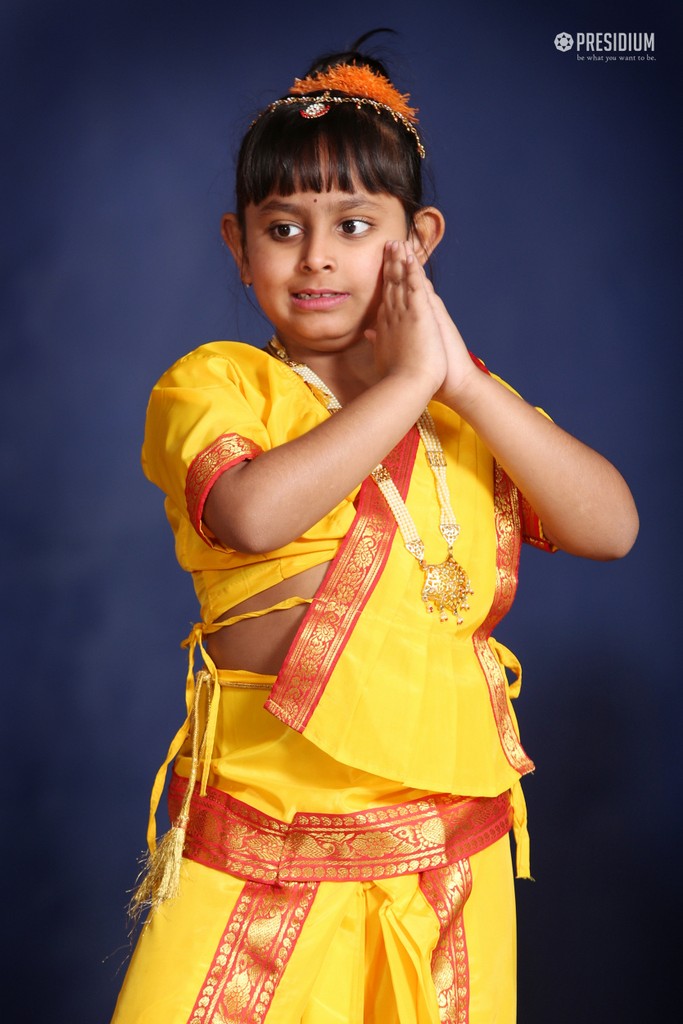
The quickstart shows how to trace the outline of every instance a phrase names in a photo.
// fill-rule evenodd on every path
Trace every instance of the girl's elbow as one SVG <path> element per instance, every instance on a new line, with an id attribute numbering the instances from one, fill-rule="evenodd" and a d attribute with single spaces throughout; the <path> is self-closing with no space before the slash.
<path id="1" fill-rule="evenodd" d="M 639 518 L 634 499 L 629 490 L 621 507 L 619 515 L 614 517 L 611 531 L 612 545 L 612 551 L 608 558 L 613 559 L 621 558 L 627 555 L 633 547 L 637 538 L 639 530 Z"/>
<path id="2" fill-rule="evenodd" d="M 261 554 L 272 551 L 287 541 L 281 539 L 282 527 L 273 505 L 263 498 L 261 491 L 255 488 L 241 485 L 245 464 L 240 464 L 219 477 L 208 495 L 204 508 L 204 521 L 223 546 L 245 554 Z"/>
<path id="3" fill-rule="evenodd" d="M 280 537 L 277 526 L 261 515 L 252 513 L 247 510 L 242 510 L 231 516 L 230 521 L 226 523 L 215 532 L 224 545 L 240 553 L 252 555 L 265 554 L 275 550 L 287 542 Z"/>
<path id="4" fill-rule="evenodd" d="M 619 531 L 615 531 L 614 542 L 614 552 L 610 557 L 613 559 L 618 559 L 627 555 L 633 547 L 637 538 L 639 530 L 639 517 L 634 505 L 631 514 L 624 520 Z"/>
<path id="5" fill-rule="evenodd" d="M 618 560 L 628 555 L 635 543 L 639 529 L 639 520 L 636 512 L 618 523 L 612 522 L 608 534 L 590 550 L 585 553 L 589 558 L 600 561 L 613 561 Z"/>
<path id="6" fill-rule="evenodd" d="M 637 513 L 634 505 L 632 510 L 617 519 L 613 518 L 606 522 L 589 524 L 581 531 L 563 531 L 559 530 L 555 533 L 544 526 L 546 538 L 555 546 L 569 554 L 597 561 L 613 561 L 623 558 L 630 552 L 638 536 L 639 522 Z"/>

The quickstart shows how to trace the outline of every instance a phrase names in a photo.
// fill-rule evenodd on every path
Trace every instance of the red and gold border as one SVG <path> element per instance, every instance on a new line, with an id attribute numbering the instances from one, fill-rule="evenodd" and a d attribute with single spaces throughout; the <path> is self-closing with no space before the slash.
<path id="1" fill-rule="evenodd" d="M 265 1018 L 278 984 L 288 964 L 317 892 L 317 883 L 304 882 L 275 886 L 247 881 L 229 919 L 187 1024 L 260 1024 Z"/>
<path id="2" fill-rule="evenodd" d="M 192 795 L 184 856 L 206 866 L 238 877 L 272 884 L 303 880 L 326 881 L 367 880 L 429 871 L 473 855 L 507 834 L 513 821 L 509 793 L 493 798 L 468 798 L 440 795 L 344 815 L 297 813 L 289 824 L 261 812 L 219 790 L 209 787 L 206 796 L 200 797 L 197 787 Z M 172 821 L 176 819 L 188 781 L 174 774 L 169 791 L 169 809 Z"/>
<path id="3" fill-rule="evenodd" d="M 525 774 L 535 767 L 521 745 L 509 707 L 506 677 L 488 642 L 494 628 L 507 612 L 512 604 L 516 591 L 521 543 L 520 498 L 518 490 L 497 462 L 494 467 L 494 512 L 497 540 L 496 580 L 494 598 L 487 618 L 473 635 L 473 645 L 487 682 L 493 713 L 503 750 L 511 766 L 521 774 Z"/>
<path id="4" fill-rule="evenodd" d="M 297 633 L 266 704 L 265 708 L 287 725 L 300 732 L 304 730 L 316 708 L 334 668 L 348 641 L 355 625 L 383 572 L 397 528 L 396 522 L 375 482 L 368 477 L 361 486 L 356 517 Z M 406 498 L 419 439 L 416 428 L 412 428 L 406 436 L 383 461 L 402 497 Z"/>
<path id="5" fill-rule="evenodd" d="M 205 502 L 211 488 L 219 476 L 238 462 L 252 459 L 262 453 L 260 446 L 246 437 L 235 433 L 227 433 L 220 436 L 195 457 L 188 468 L 185 491 L 187 508 L 192 525 L 203 539 L 207 540 L 202 529 L 202 517 Z"/>
<path id="6" fill-rule="evenodd" d="M 469 966 L 463 916 L 464 907 L 472 889 L 472 877 L 469 859 L 464 859 L 438 870 L 425 873 L 421 878 L 420 887 L 425 897 L 432 907 L 440 923 L 440 936 L 432 956 L 432 975 L 437 995 L 441 1024 L 469 1024 Z"/>

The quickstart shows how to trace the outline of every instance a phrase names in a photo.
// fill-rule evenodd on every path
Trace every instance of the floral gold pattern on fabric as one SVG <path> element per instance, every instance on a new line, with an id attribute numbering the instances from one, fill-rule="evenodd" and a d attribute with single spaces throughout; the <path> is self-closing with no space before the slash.
<path id="1" fill-rule="evenodd" d="M 432 956 L 432 975 L 437 995 L 441 1024 L 469 1024 L 469 969 L 463 915 L 464 906 L 472 891 L 472 878 L 469 860 L 465 859 L 438 870 L 424 874 L 420 884 L 423 893 L 435 912 L 440 924 L 440 936 Z"/>
<path id="2" fill-rule="evenodd" d="M 492 708 L 500 740 L 505 754 L 512 767 L 522 775 L 533 770 L 534 765 L 522 747 L 512 718 L 507 689 L 507 679 L 488 642 L 494 628 L 507 612 L 512 604 L 516 592 L 521 542 L 521 529 L 519 503 L 519 492 L 505 472 L 496 463 L 494 469 L 495 476 L 494 499 L 494 514 L 497 538 L 496 578 L 494 598 L 488 616 L 473 636 L 473 645 L 486 679 Z"/>
<path id="3" fill-rule="evenodd" d="M 308 723 L 358 619 L 383 572 L 397 528 L 396 522 L 385 501 L 372 480 L 368 478 L 361 485 L 357 515 L 331 566 L 322 589 L 313 600 L 289 651 L 265 708 L 290 727 L 301 732 Z M 418 444 L 418 431 L 414 427 L 383 462 L 405 500 Z"/>
<path id="4" fill-rule="evenodd" d="M 195 529 L 201 535 L 201 520 L 204 506 L 209 490 L 220 474 L 239 462 L 253 458 L 262 453 L 262 449 L 254 441 L 234 433 L 227 433 L 220 436 L 194 458 L 188 469 L 185 492 L 187 507 L 190 519 Z"/>
<path id="5" fill-rule="evenodd" d="M 219 790 L 209 787 L 204 798 L 193 792 L 184 856 L 203 865 L 241 878 L 270 883 L 310 880 L 321 881 L 367 880 L 429 871 L 473 855 L 495 842 L 509 831 L 513 819 L 509 793 L 493 798 L 468 798 L 440 795 L 350 814 L 330 815 L 297 813 L 289 824 L 257 810 Z M 169 801 L 171 818 L 178 810 L 188 781 L 176 775 L 170 784 Z"/>
<path id="6" fill-rule="evenodd" d="M 244 887 L 230 917 L 190 1017 L 187 1024 L 260 1024 L 265 1018 L 275 991 L 291 956 L 315 897 L 318 886 L 314 883 L 291 883 L 280 886 L 266 886 L 249 881 Z"/>

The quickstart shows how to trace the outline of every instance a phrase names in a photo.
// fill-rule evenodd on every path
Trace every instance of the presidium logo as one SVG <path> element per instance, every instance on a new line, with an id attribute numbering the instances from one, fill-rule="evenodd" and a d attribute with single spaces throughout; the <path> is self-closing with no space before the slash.
<path id="1" fill-rule="evenodd" d="M 564 52 L 570 50 L 574 44 L 574 39 L 569 33 L 561 32 L 556 35 L 554 42 L 557 49 Z"/>
<path id="2" fill-rule="evenodd" d="M 633 32 L 577 32 L 575 39 L 569 32 L 560 32 L 555 36 L 554 45 L 557 50 L 566 53 L 576 47 L 576 59 L 583 61 L 621 62 L 654 61 L 655 33 Z"/>

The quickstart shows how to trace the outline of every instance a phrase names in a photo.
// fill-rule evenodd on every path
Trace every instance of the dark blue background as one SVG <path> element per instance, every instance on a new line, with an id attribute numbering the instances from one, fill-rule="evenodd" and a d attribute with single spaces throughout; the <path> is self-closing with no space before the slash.
<path id="1" fill-rule="evenodd" d="M 434 2 L 247 5 L 212 3 L 13 0 L 0 9 L 1 71 L 6 86 L 3 209 L 2 451 L 6 652 L 3 701 L 5 901 L 4 1003 L 23 1021 L 108 1021 L 128 953 L 124 907 L 143 842 L 150 780 L 183 713 L 184 656 L 177 646 L 196 614 L 191 584 L 176 567 L 160 494 L 141 477 L 139 454 L 146 398 L 155 379 L 176 357 L 206 340 L 235 337 L 262 344 L 269 330 L 244 299 L 218 232 L 219 214 L 231 206 L 233 152 L 254 111 L 283 92 L 314 56 L 382 23 L 401 32 L 386 48 L 397 82 L 419 105 L 437 202 L 447 215 L 448 233 L 436 261 L 436 284 L 473 350 L 562 424 L 613 459 L 631 483 L 642 513 L 641 539 L 625 562 L 601 565 L 525 552 L 519 601 L 499 635 L 523 657 L 526 684 L 519 704 L 524 740 L 539 769 L 527 783 L 535 884 L 519 884 L 520 1024 L 656 1020 L 674 989 L 674 949 L 663 930 L 680 915 L 680 695 L 678 645 L 681 438 L 679 396 L 681 6 L 675 3 Z M 656 61 L 591 65 L 553 48 L 558 31 L 654 31 Z"/>

